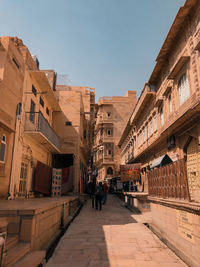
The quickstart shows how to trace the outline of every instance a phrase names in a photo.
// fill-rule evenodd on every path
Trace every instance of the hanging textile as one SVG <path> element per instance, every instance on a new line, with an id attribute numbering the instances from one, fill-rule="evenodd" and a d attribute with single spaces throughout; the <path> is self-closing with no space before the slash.
<path id="1" fill-rule="evenodd" d="M 68 166 L 70 167 L 64 168 L 62 170 L 62 180 L 61 191 L 61 195 L 65 195 L 67 192 L 72 191 L 73 187 L 73 166 Z"/>
<path id="2" fill-rule="evenodd" d="M 52 184 L 51 195 L 55 197 L 61 196 L 61 190 L 62 174 L 62 169 L 59 169 L 53 168 L 52 177 Z"/>
<path id="3" fill-rule="evenodd" d="M 34 187 L 34 191 L 41 193 L 45 195 L 50 195 L 51 193 L 51 178 L 52 168 L 49 166 L 39 161 L 37 161 L 36 169 L 35 172 Z"/>
<path id="4" fill-rule="evenodd" d="M 120 170 L 121 180 L 122 182 L 133 181 L 140 181 L 141 177 L 140 173 L 141 171 L 141 163 L 136 163 L 134 164 L 120 165 Z"/>

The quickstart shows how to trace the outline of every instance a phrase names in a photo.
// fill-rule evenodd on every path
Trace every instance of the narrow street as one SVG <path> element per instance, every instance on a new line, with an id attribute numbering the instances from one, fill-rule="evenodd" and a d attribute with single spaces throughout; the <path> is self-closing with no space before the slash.
<path id="1" fill-rule="evenodd" d="M 135 215 L 121 205 L 120 200 L 113 195 L 109 195 L 107 204 L 103 206 L 103 210 L 99 211 L 92 209 L 90 199 L 72 223 L 65 234 L 60 241 L 46 267 L 61 267 L 65 266 L 74 267 L 127 267 L 140 266 L 165 267 L 186 266 L 181 260 L 158 239 L 142 222 L 141 217 L 144 215 Z"/>

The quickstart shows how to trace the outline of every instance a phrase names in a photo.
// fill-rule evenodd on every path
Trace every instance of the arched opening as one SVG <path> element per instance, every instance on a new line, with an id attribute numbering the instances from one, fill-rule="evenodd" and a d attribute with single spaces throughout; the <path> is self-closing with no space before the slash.
<path id="1" fill-rule="evenodd" d="M 107 175 L 113 175 L 113 171 L 112 167 L 108 167 L 107 170 Z"/>
<path id="2" fill-rule="evenodd" d="M 184 152 L 186 152 L 186 165 L 187 169 L 188 183 L 190 195 L 190 196 L 192 200 L 200 202 L 200 156 L 200 147 L 198 144 L 198 140 L 199 139 L 190 137 L 186 143 L 185 147 L 184 148 Z"/>

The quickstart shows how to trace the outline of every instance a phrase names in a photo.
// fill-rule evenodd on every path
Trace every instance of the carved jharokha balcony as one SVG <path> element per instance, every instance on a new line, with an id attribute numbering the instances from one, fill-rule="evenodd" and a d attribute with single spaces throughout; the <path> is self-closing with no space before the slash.
<path id="1" fill-rule="evenodd" d="M 59 138 L 52 128 L 51 127 L 48 122 L 44 117 L 41 112 L 26 112 L 25 117 L 25 133 L 29 134 L 32 138 L 46 147 L 52 152 L 59 152 L 60 150 L 60 142 Z"/>
<path id="2" fill-rule="evenodd" d="M 133 122 L 137 120 L 140 115 L 146 107 L 146 105 L 152 101 L 156 96 L 155 88 L 152 86 L 148 84 L 145 84 L 145 86 L 140 96 L 130 119 L 130 123 L 133 124 Z"/>

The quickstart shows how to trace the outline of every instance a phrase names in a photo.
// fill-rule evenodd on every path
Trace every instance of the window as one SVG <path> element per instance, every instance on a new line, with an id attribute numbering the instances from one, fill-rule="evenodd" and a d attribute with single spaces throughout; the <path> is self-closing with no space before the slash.
<path id="1" fill-rule="evenodd" d="M 107 135 L 110 136 L 111 136 L 111 130 L 109 130 L 111 129 L 107 130 Z"/>
<path id="2" fill-rule="evenodd" d="M 50 109 L 46 108 L 46 113 L 49 117 L 49 110 Z"/>
<path id="3" fill-rule="evenodd" d="M 32 123 L 34 123 L 35 119 L 35 104 L 33 100 L 31 100 L 30 111 L 30 117 L 29 118 Z"/>
<path id="4" fill-rule="evenodd" d="M 139 140 L 139 147 L 142 143 L 142 135 L 140 131 L 138 138 Z"/>
<path id="5" fill-rule="evenodd" d="M 154 118 L 154 131 L 158 130 L 157 129 L 157 117 L 155 113 Z"/>
<path id="6" fill-rule="evenodd" d="M 153 123 L 151 118 L 149 122 L 150 130 L 150 135 L 154 134 L 153 133 Z"/>
<path id="7" fill-rule="evenodd" d="M 143 136 L 143 142 L 147 141 L 146 140 L 145 132 L 145 128 L 144 127 L 142 132 Z"/>
<path id="8" fill-rule="evenodd" d="M 181 105 L 188 99 L 190 95 L 190 91 L 188 78 L 186 74 L 187 73 L 183 74 L 178 83 L 178 87 L 179 97 L 180 105 Z"/>
<path id="9" fill-rule="evenodd" d="M 107 175 L 112 175 L 113 174 L 113 170 L 112 167 L 108 167 L 107 171 Z"/>
<path id="10" fill-rule="evenodd" d="M 164 118 L 163 107 L 161 107 L 160 110 L 160 116 L 161 126 L 165 125 L 164 124 Z"/>
<path id="11" fill-rule="evenodd" d="M 15 65 L 19 70 L 20 68 L 20 66 L 15 58 L 13 57 L 12 59 Z"/>
<path id="12" fill-rule="evenodd" d="M 111 112 L 107 112 L 107 117 L 110 118 L 111 116 Z"/>
<path id="13" fill-rule="evenodd" d="M 32 93 L 36 96 L 37 95 L 37 91 L 35 87 L 32 85 Z"/>
<path id="14" fill-rule="evenodd" d="M 44 106 L 44 102 L 41 96 L 40 99 L 40 104 L 43 108 Z"/>
<path id="15" fill-rule="evenodd" d="M 20 178 L 19 187 L 19 196 L 24 196 L 26 193 L 26 184 L 28 169 L 28 164 L 27 164 L 23 162 L 21 164 Z"/>
<path id="16" fill-rule="evenodd" d="M 148 124 L 146 124 L 146 139 L 150 138 L 149 137 L 148 128 Z"/>
<path id="17" fill-rule="evenodd" d="M 83 135 L 84 139 L 86 139 L 87 135 L 86 131 L 85 129 Z"/>
<path id="18" fill-rule="evenodd" d="M 1 139 L 0 148 L 0 162 L 5 162 L 6 147 L 6 137 L 4 134 Z"/>
<path id="19" fill-rule="evenodd" d="M 138 145 L 140 146 L 142 142 L 142 140 L 141 131 L 138 136 Z"/>
<path id="20" fill-rule="evenodd" d="M 173 112 L 172 111 L 172 104 L 171 95 L 170 93 L 168 97 L 169 109 L 169 113 Z"/>

